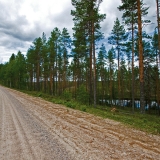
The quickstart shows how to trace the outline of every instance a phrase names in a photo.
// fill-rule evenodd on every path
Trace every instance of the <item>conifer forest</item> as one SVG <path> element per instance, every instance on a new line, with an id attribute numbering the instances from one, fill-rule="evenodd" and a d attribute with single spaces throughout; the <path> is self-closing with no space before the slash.
<path id="1" fill-rule="evenodd" d="M 32 44 L 28 49 L 25 56 L 21 51 L 12 54 L 8 62 L 0 65 L 0 84 L 9 87 L 20 90 L 36 91 L 54 96 L 62 97 L 65 96 L 91 106 L 96 107 L 109 106 L 124 107 L 128 107 L 129 111 L 133 112 L 137 109 L 139 113 L 144 113 L 160 115 L 160 10 L 160 0 L 156 0 L 156 9 L 155 16 L 157 17 L 156 28 L 153 28 L 152 33 L 146 33 L 143 26 L 148 25 L 152 25 L 152 20 L 147 18 L 149 7 L 141 0 L 121 0 L 122 4 L 116 8 L 122 13 L 122 19 L 114 19 L 114 25 L 110 33 L 109 37 L 105 37 L 101 30 L 101 24 L 105 19 L 107 15 L 100 13 L 100 7 L 102 0 L 70 0 L 74 8 L 71 12 L 74 24 L 73 31 L 73 35 L 70 35 L 67 28 L 59 29 L 58 26 L 51 31 L 50 37 L 47 38 L 45 33 L 40 33 L 40 37 L 35 38 Z M 109 48 L 105 46 L 112 46 Z"/>

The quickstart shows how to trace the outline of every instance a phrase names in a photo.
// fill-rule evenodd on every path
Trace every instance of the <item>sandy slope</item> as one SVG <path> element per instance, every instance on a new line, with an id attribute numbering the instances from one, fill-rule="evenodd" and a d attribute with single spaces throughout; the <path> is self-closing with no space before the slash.
<path id="1" fill-rule="evenodd" d="M 86 113 L 66 108 L 60 105 L 50 103 L 45 101 L 40 98 L 35 98 L 13 90 L 2 87 L 0 87 L 0 160 L 24 160 L 22 159 L 31 160 L 72 160 L 108 160 L 112 159 L 129 160 L 147 159 L 160 160 L 160 136 L 151 135 L 132 129 L 127 128 L 120 123 L 107 119 L 102 119 Z"/>

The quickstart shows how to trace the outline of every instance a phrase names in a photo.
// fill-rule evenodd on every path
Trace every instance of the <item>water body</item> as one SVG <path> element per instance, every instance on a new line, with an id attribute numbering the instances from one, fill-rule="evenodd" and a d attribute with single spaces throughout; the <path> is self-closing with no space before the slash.
<path id="1" fill-rule="evenodd" d="M 113 101 L 109 100 L 103 100 L 103 104 L 104 103 L 111 105 L 111 104 L 116 106 L 127 107 L 132 107 L 132 100 L 128 100 L 124 99 L 119 101 L 120 100 L 115 99 L 117 100 L 111 100 Z M 148 110 L 150 108 L 154 109 L 158 109 L 158 103 L 155 101 L 151 101 L 150 104 L 145 101 L 145 109 Z M 139 100 L 135 100 L 134 103 L 134 107 L 138 109 L 140 108 L 140 101 Z M 100 100 L 100 103 L 102 103 L 102 100 Z"/>

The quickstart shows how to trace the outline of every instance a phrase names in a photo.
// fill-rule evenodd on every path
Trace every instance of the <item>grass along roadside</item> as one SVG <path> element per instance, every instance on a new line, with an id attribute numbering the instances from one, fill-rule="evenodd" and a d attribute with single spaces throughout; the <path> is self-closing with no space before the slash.
<path id="1" fill-rule="evenodd" d="M 92 107 L 87 105 L 80 104 L 80 103 L 72 99 L 63 99 L 60 97 L 54 97 L 50 95 L 44 93 L 31 91 L 21 91 L 35 97 L 40 97 L 44 99 L 53 103 L 60 104 L 64 105 L 64 106 L 78 110 L 92 114 L 96 116 L 99 116 L 103 118 L 108 118 L 116 121 L 121 122 L 129 127 L 130 127 L 153 134 L 160 135 L 160 117 L 154 115 L 144 114 L 140 114 L 139 112 L 135 112 L 133 115 L 131 112 L 126 112 L 122 109 L 113 108 L 105 106 L 97 106 L 97 108 Z"/>

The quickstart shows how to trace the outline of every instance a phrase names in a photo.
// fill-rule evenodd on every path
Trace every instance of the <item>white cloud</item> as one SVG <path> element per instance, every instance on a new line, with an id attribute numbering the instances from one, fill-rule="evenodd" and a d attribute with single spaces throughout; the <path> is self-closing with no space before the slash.
<path id="1" fill-rule="evenodd" d="M 71 10 L 73 7 L 71 4 L 71 0 L 58 0 L 60 1 L 54 0 L 0 0 L 0 4 L 1 8 L 0 13 L 0 33 L 1 37 L 0 40 L 0 60 L 4 62 L 8 60 L 12 53 L 17 53 L 19 49 L 25 54 L 29 46 L 34 39 L 42 35 L 42 31 L 46 33 L 47 37 L 49 37 L 52 30 L 57 26 L 61 31 L 65 26 L 71 34 L 72 32 L 73 23 L 72 21 L 72 17 L 70 14 Z M 100 12 L 106 14 L 106 18 L 102 23 L 102 31 L 106 37 L 108 36 L 112 29 L 114 22 L 117 16 L 121 19 L 122 13 L 118 11 L 117 7 L 120 5 L 121 1 L 119 0 L 104 0 L 100 6 Z M 143 0 L 151 7 L 149 13 L 149 17 L 155 21 L 154 13 L 156 16 L 155 9 L 155 2 L 148 0 Z M 154 25 L 152 26 L 147 26 L 146 30 L 148 31 L 153 29 Z"/>

